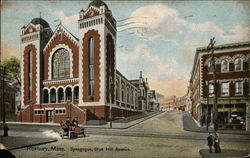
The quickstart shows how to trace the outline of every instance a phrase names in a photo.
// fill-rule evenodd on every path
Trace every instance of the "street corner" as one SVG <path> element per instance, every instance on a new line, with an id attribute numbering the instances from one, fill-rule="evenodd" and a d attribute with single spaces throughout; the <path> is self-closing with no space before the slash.
<path id="1" fill-rule="evenodd" d="M 249 153 L 250 152 L 246 150 L 242 150 L 228 149 L 222 150 L 221 153 L 215 153 L 214 150 L 212 154 L 211 152 L 210 154 L 209 149 L 203 149 L 199 150 L 200 155 L 201 153 L 202 158 L 217 158 L 232 157 L 236 158 L 249 157 L 250 155 L 248 155 Z"/>
<path id="2" fill-rule="evenodd" d="M 54 138 L 39 138 L 19 136 L 12 136 L 4 137 L 0 136 L 1 142 L 1 143 L 5 148 L 9 150 L 14 150 L 29 147 L 39 145 L 50 143 L 58 141 L 58 139 Z"/>

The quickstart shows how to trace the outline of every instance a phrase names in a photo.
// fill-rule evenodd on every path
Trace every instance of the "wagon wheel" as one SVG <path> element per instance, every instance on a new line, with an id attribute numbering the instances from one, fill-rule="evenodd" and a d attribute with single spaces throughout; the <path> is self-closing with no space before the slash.
<path id="1" fill-rule="evenodd" d="M 61 138 L 63 139 L 64 137 L 64 132 L 62 131 L 59 132 Z"/>
<path id="2" fill-rule="evenodd" d="M 72 137 L 71 131 L 69 131 L 69 139 L 73 138 Z"/>

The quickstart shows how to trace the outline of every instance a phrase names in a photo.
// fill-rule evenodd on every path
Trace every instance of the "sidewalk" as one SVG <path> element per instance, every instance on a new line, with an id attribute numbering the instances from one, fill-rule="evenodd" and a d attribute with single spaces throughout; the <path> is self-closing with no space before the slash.
<path id="1" fill-rule="evenodd" d="M 15 136 L 10 136 L 6 137 L 0 136 L 0 143 L 4 145 L 8 150 L 13 150 L 28 147 L 39 145 L 55 142 L 58 140 L 54 138 L 37 138 L 31 137 Z"/>
<path id="2" fill-rule="evenodd" d="M 112 122 L 112 129 L 126 129 L 136 125 L 140 123 L 157 115 L 162 113 L 162 111 L 160 111 L 151 114 L 145 117 L 125 123 Z M 36 123 L 18 122 L 8 122 L 6 123 L 10 126 L 8 127 L 16 128 L 10 125 L 31 125 L 29 129 L 36 127 L 34 130 L 35 130 L 39 129 L 39 125 L 41 127 L 47 127 L 48 129 L 52 129 L 56 130 L 61 127 L 59 123 Z M 79 126 L 87 128 L 97 128 L 110 129 L 110 123 L 108 123 L 104 125 L 79 125 Z"/>
<path id="3" fill-rule="evenodd" d="M 232 150 L 227 150 L 229 149 L 224 150 L 223 149 L 221 153 L 214 153 L 214 150 L 213 153 L 210 153 L 208 149 L 202 149 L 198 152 L 201 154 L 202 158 L 222 158 L 226 157 L 241 158 L 247 157 L 247 156 L 249 153 L 249 151 Z"/>
<path id="4" fill-rule="evenodd" d="M 126 129 L 136 125 L 144 121 L 153 117 L 162 113 L 164 112 L 160 111 L 158 112 L 156 112 L 149 115 L 145 117 L 135 120 L 125 123 L 113 122 L 112 123 L 112 129 Z M 104 125 L 83 125 L 83 127 L 88 128 L 99 128 L 110 129 L 110 122 Z"/>
<path id="5" fill-rule="evenodd" d="M 189 113 L 185 111 L 183 111 L 183 129 L 187 131 L 196 132 L 204 133 L 208 133 L 208 131 L 212 131 L 213 131 L 213 128 L 209 127 L 209 128 L 207 132 L 206 128 L 205 126 L 201 127 L 198 126 L 198 125 Z M 219 133 L 226 134 L 230 134 L 245 135 L 249 135 L 250 133 L 248 131 L 242 130 L 218 130 Z"/>

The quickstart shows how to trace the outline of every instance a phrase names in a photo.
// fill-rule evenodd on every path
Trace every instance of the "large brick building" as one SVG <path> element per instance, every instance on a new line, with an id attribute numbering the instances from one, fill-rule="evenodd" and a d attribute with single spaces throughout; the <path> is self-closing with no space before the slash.
<path id="1" fill-rule="evenodd" d="M 116 68 L 116 40 L 117 34 L 116 21 L 107 5 L 102 0 L 93 0 L 85 11 L 83 10 L 79 11 L 78 28 L 78 38 L 68 31 L 63 25 L 59 24 L 54 33 L 47 22 L 41 18 L 35 18 L 27 25 L 21 29 L 21 43 L 20 52 L 22 53 L 21 68 L 22 85 L 21 90 L 22 109 L 19 116 L 20 121 L 31 122 L 59 122 L 67 117 L 78 117 L 80 123 L 84 123 L 87 120 L 94 119 L 109 120 L 109 112 L 112 108 L 112 119 L 133 115 L 148 110 L 148 99 L 149 86 L 141 74 L 138 80 L 129 80 L 120 73 Z"/>
<path id="2" fill-rule="evenodd" d="M 250 129 L 250 59 L 250 41 L 244 42 L 220 45 L 216 46 L 214 51 L 215 57 L 217 85 L 217 90 L 218 91 L 214 92 L 213 74 L 213 70 L 211 62 L 211 58 L 209 55 L 206 47 L 197 48 L 190 82 L 189 91 L 191 93 L 192 107 L 191 112 L 193 117 L 200 123 L 205 125 L 206 119 L 211 120 L 212 116 L 212 108 L 214 101 L 213 101 L 215 92 L 218 97 L 218 106 L 219 128 L 224 129 Z"/>

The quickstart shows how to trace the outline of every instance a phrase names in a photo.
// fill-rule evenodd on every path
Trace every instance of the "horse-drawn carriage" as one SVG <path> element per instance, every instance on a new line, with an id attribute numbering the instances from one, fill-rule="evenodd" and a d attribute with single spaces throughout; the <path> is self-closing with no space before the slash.
<path id="1" fill-rule="evenodd" d="M 62 130 L 60 133 L 61 138 L 63 139 L 65 135 L 66 136 L 71 139 L 71 138 L 78 137 L 78 135 L 83 135 L 84 137 L 86 136 L 85 133 L 85 128 L 82 128 L 78 126 L 69 126 L 64 122 L 62 122 L 60 123 Z"/>

